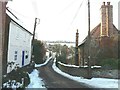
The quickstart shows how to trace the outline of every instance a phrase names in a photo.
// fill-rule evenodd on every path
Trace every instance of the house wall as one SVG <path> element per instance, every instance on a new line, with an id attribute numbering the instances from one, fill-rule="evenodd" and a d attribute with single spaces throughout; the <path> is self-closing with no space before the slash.
<path id="1" fill-rule="evenodd" d="M 29 64 L 31 57 L 31 42 L 32 38 L 30 33 L 29 33 L 14 22 L 12 21 L 10 22 L 9 31 L 9 37 L 8 52 L 8 63 L 11 62 L 15 62 L 14 65 L 13 64 L 11 68 L 10 65 L 7 67 L 7 72 L 9 72 L 17 65 L 15 64 L 19 64 L 20 67 L 24 66 L 28 64 Z M 24 60 L 24 64 L 23 62 Z"/>

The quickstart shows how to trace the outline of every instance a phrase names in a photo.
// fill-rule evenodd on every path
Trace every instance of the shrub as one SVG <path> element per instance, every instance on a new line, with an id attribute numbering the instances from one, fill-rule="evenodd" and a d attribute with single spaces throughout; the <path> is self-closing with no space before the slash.
<path id="1" fill-rule="evenodd" d="M 120 60 L 118 59 L 102 59 L 99 64 L 104 68 L 109 69 L 120 69 L 119 64 L 120 64 Z"/>
<path id="2" fill-rule="evenodd" d="M 45 56 L 46 50 L 44 45 L 41 41 L 37 40 L 34 40 L 33 45 L 33 51 L 34 59 L 35 63 L 39 64 L 43 63 L 43 59 Z"/>

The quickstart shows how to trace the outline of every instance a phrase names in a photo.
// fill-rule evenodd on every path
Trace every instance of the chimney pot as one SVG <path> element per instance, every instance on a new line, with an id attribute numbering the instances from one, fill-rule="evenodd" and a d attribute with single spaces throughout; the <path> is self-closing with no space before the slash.
<path id="1" fill-rule="evenodd" d="M 78 30 L 77 28 L 77 32 L 78 34 Z"/>
<path id="2" fill-rule="evenodd" d="M 105 2 L 103 2 L 103 5 L 105 5 Z"/>
<path id="3" fill-rule="evenodd" d="M 110 5 L 110 2 L 107 2 L 107 5 Z"/>

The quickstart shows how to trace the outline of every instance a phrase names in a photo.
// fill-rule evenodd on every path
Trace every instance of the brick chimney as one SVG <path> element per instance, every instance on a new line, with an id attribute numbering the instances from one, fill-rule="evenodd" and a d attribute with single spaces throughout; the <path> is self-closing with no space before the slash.
<path id="1" fill-rule="evenodd" d="M 78 30 L 77 28 L 76 37 L 76 41 L 75 54 L 75 65 L 79 65 L 79 60 L 78 47 L 78 43 L 79 35 Z"/>
<path id="2" fill-rule="evenodd" d="M 78 47 L 78 43 L 79 35 L 78 30 L 77 28 L 76 37 L 76 47 Z"/>
<path id="3" fill-rule="evenodd" d="M 101 29 L 100 36 L 106 36 L 110 37 L 113 33 L 113 6 L 109 4 L 111 3 L 109 2 L 107 2 L 107 5 L 104 1 L 103 4 L 101 7 Z"/>

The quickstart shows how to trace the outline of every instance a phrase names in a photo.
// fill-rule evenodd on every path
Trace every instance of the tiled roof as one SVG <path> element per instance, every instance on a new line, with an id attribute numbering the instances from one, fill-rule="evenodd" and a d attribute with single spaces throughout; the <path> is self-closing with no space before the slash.
<path id="1" fill-rule="evenodd" d="M 100 33 L 100 29 L 99 28 L 101 27 L 101 23 L 99 23 L 90 33 L 91 35 L 95 35 L 94 34 L 98 29 Z M 82 46 L 86 41 L 88 36 L 86 36 L 86 37 L 78 47 Z M 120 30 L 117 29 L 113 23 L 113 28 L 116 28 L 113 30 L 117 30 L 119 34 L 120 32 Z"/>

